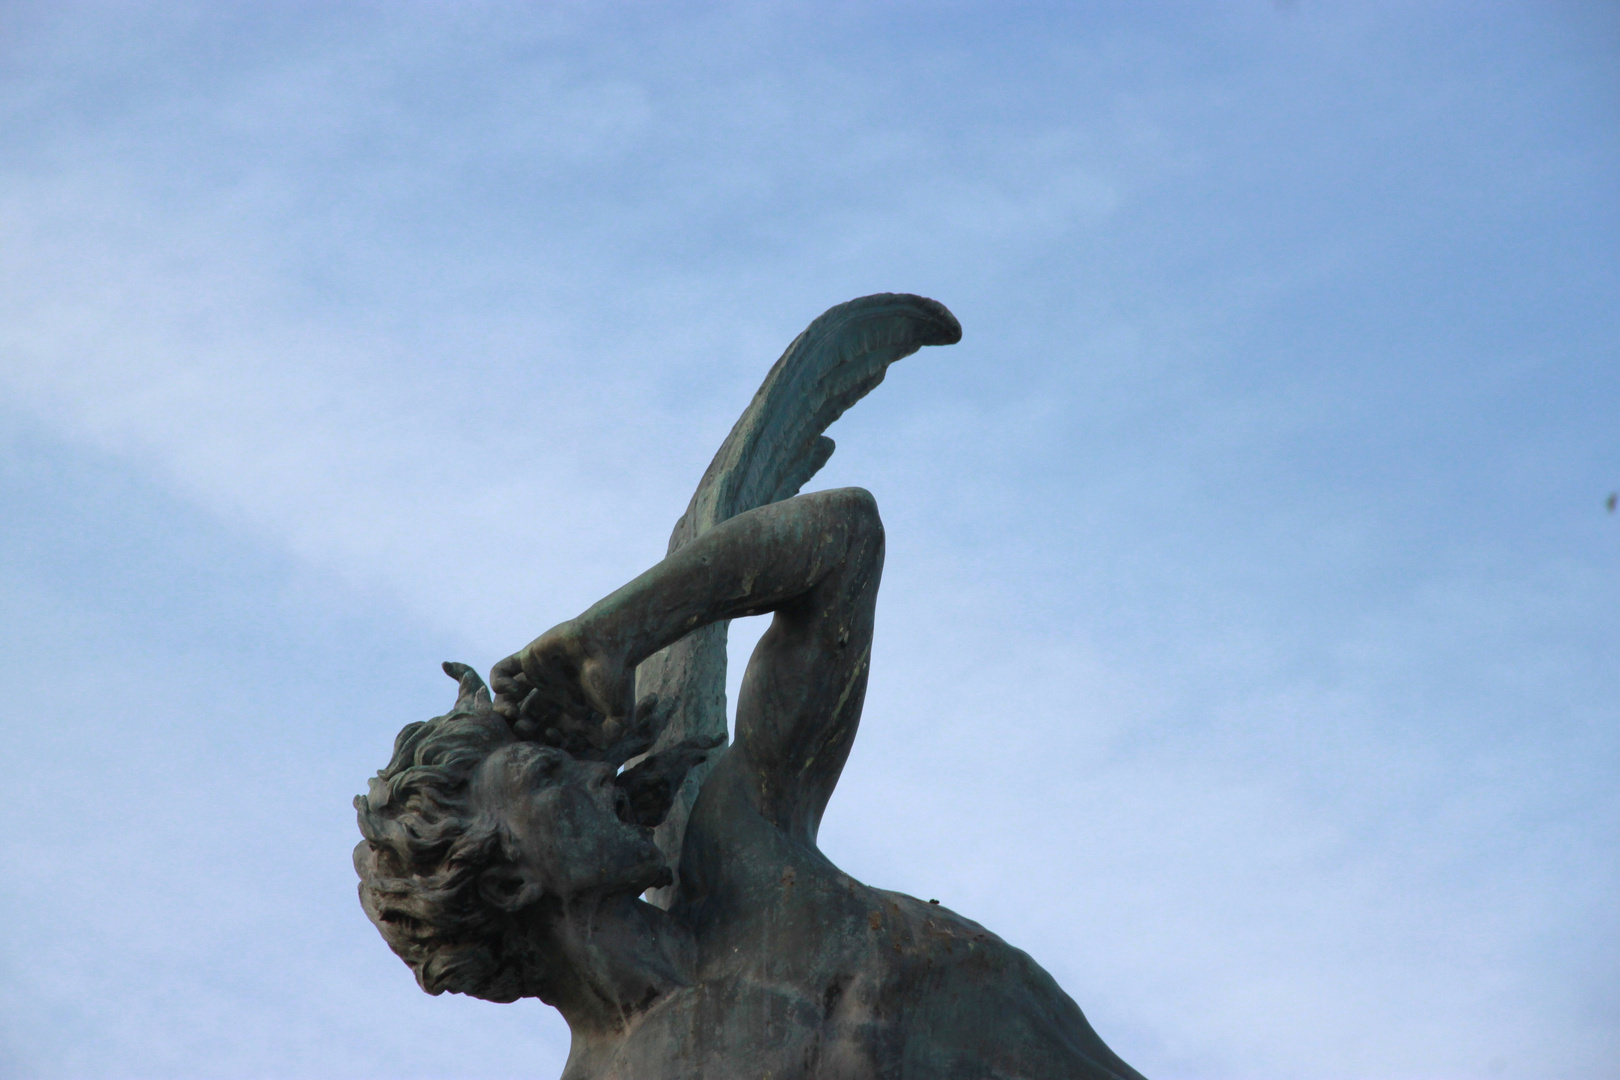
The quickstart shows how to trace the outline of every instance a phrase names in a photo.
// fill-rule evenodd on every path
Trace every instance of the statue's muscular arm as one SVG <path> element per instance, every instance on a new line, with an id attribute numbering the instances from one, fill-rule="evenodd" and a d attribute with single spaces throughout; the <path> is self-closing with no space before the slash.
<path id="1" fill-rule="evenodd" d="M 845 762 L 857 728 L 868 675 L 875 603 L 883 561 L 884 537 L 874 500 L 864 489 L 847 488 L 801 496 L 746 512 L 715 527 L 574 619 L 555 627 L 492 671 L 497 709 L 514 721 L 525 698 L 551 722 L 570 725 L 601 746 L 613 741 L 632 719 L 635 666 L 702 625 L 736 617 L 775 613 L 748 665 L 737 707 L 737 754 L 760 813 L 797 839 L 813 844 L 822 813 Z"/>

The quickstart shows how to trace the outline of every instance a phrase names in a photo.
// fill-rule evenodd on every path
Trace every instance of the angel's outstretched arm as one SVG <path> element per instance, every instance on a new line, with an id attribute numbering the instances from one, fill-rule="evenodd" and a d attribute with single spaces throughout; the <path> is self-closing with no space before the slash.
<path id="1" fill-rule="evenodd" d="M 750 662 L 738 706 L 736 754 L 741 754 L 762 814 L 797 837 L 811 843 L 854 736 L 866 685 L 875 601 L 883 559 L 883 531 L 872 496 L 862 489 L 848 488 L 802 496 L 755 509 L 716 526 L 576 618 L 551 630 L 494 669 L 497 706 L 512 714 L 523 700 L 551 714 L 601 715 L 605 742 L 632 717 L 634 669 L 642 660 L 705 625 L 742 616 L 775 613 Z"/>

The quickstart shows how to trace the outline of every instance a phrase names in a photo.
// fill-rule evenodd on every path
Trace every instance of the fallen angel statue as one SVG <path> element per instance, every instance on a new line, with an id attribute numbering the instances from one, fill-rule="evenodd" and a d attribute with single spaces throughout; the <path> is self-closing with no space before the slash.
<path id="1" fill-rule="evenodd" d="M 857 733 L 867 679 L 885 535 L 873 497 L 857 487 L 797 495 L 834 449 L 822 431 L 883 378 L 887 365 L 926 346 L 956 343 L 961 327 L 943 305 L 917 296 L 881 294 L 838 305 L 814 321 L 779 360 L 717 454 L 675 530 L 665 560 L 493 667 L 489 688 L 468 665 L 445 664 L 460 690 L 449 714 L 401 730 L 391 760 L 355 801 L 363 840 L 354 851 L 364 911 L 428 993 L 456 992 L 502 1003 L 534 996 L 560 1010 L 573 1032 L 564 1080 L 1139 1078 L 1095 1033 L 1079 1008 L 1029 956 L 946 907 L 860 884 L 817 849 L 817 829 Z M 749 661 L 736 708 L 734 743 L 725 747 L 725 628 L 729 619 L 768 613 L 774 618 Z"/>

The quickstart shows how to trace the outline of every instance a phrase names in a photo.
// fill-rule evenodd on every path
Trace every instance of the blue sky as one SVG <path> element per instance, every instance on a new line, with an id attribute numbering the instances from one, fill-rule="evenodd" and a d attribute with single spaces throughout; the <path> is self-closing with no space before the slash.
<path id="1" fill-rule="evenodd" d="M 365 921 L 353 896 L 351 797 L 385 760 L 396 729 L 450 704 L 441 659 L 488 665 L 655 561 L 708 458 L 785 343 L 826 306 L 876 290 L 929 294 L 959 315 L 963 343 L 913 356 L 832 431 L 841 448 L 813 486 L 866 485 L 883 507 L 890 546 L 866 723 L 821 835 L 832 858 L 869 883 L 943 901 L 1035 955 L 1123 1056 L 1152 1078 L 1605 1078 L 1620 1055 L 1620 521 L 1602 503 L 1620 484 L 1620 19 L 1609 4 L 1231 2 L 1201 5 L 11 4 L 0 9 L 0 744 L 10 795 L 0 825 L 0 1075 L 23 1077 L 545 1077 L 561 1070 L 567 1028 L 545 1007 L 425 997 Z M 735 626 L 734 658 L 760 628 Z"/>

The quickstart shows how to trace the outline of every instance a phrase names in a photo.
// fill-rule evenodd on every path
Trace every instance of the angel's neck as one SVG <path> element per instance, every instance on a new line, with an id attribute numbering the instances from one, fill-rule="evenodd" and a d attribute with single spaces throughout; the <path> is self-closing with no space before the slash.
<path id="1" fill-rule="evenodd" d="M 696 943 L 690 931 L 670 914 L 631 895 L 575 901 L 548 920 L 547 937 L 553 959 L 545 981 L 544 1000 L 558 1008 L 577 1037 L 583 1034 L 621 1031 L 660 999 L 695 981 Z"/>

